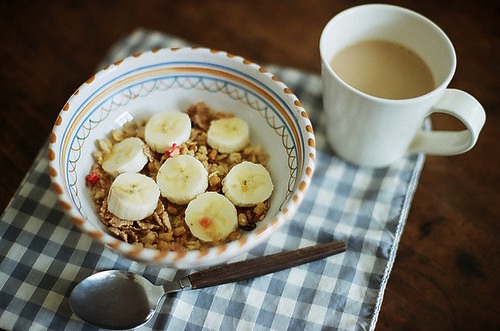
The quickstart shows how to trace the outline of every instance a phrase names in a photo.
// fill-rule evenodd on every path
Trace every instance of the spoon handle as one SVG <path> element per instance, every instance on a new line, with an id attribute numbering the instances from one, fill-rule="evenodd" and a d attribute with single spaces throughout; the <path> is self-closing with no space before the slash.
<path id="1" fill-rule="evenodd" d="M 336 241 L 315 245 L 303 248 L 255 258 L 249 260 L 245 260 L 216 267 L 196 272 L 188 276 L 191 283 L 192 289 L 196 289 L 236 282 L 253 278 L 292 267 L 327 257 L 336 254 L 344 252 L 347 249 L 345 243 L 341 241 Z"/>

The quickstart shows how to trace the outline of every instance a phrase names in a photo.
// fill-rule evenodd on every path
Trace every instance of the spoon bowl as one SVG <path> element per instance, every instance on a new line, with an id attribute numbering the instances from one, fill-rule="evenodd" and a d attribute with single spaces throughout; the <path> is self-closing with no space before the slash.
<path id="1" fill-rule="evenodd" d="M 145 324 L 153 315 L 160 300 L 165 293 L 161 286 L 156 286 L 140 275 L 125 271 L 117 270 L 107 270 L 92 275 L 86 278 L 74 288 L 70 296 L 70 302 L 72 311 L 87 323 L 109 329 L 130 329 Z"/>

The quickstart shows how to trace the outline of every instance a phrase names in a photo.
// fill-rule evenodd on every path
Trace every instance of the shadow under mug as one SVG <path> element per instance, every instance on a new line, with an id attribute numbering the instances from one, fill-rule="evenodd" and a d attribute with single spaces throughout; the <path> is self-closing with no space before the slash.
<path id="1" fill-rule="evenodd" d="M 353 7 L 338 14 L 329 21 L 322 32 L 320 40 L 320 49 L 322 69 L 323 100 L 327 121 L 327 139 L 329 144 L 339 157 L 355 165 L 371 167 L 386 167 L 408 153 L 422 152 L 432 155 L 454 155 L 466 152 L 474 146 L 485 121 L 485 111 L 479 102 L 466 92 L 447 88 L 454 74 L 456 66 L 456 55 L 450 40 L 440 28 L 422 15 L 398 6 L 374 4 Z M 385 99 L 369 95 L 354 88 L 342 80 L 332 68 L 330 64 L 335 54 L 347 47 L 364 40 L 381 40 L 398 44 L 415 52 L 427 65 L 433 75 L 436 85 L 434 89 L 428 93 L 414 98 L 404 99 Z M 434 112 L 446 113 L 461 121 L 467 129 L 460 131 L 422 130 L 424 119 Z"/>

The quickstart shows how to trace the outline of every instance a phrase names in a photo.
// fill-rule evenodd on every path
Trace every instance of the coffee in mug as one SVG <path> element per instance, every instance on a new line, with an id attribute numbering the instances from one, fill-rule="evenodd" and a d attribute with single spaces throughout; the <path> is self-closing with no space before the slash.
<path id="1" fill-rule="evenodd" d="M 432 73 L 427 65 L 415 52 L 401 45 L 382 40 L 365 40 L 349 46 L 335 54 L 330 64 L 333 70 L 338 74 L 341 79 L 354 88 L 372 96 L 390 99 L 406 99 L 420 96 L 430 92 L 436 87 Z"/>

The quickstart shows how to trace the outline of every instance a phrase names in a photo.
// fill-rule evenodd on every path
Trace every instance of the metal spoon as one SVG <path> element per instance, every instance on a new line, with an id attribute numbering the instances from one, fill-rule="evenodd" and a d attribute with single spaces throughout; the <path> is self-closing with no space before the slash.
<path id="1" fill-rule="evenodd" d="M 196 272 L 178 280 L 170 282 L 162 286 L 155 286 L 142 276 L 127 271 L 111 270 L 96 273 L 86 278 L 73 289 L 70 298 L 70 305 L 75 314 L 87 323 L 100 327 L 110 329 L 131 329 L 145 324 L 153 315 L 159 302 L 169 293 L 185 290 L 197 289 L 245 280 L 292 267 L 346 251 L 346 246 L 341 240 L 294 250 L 228 264 Z"/>

